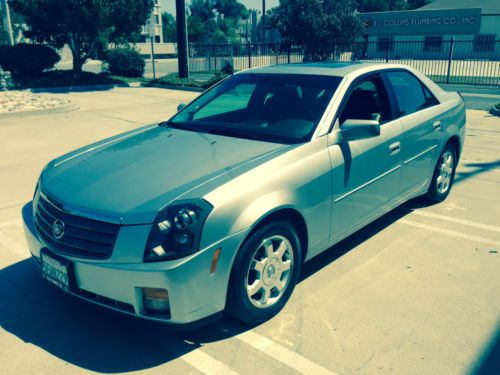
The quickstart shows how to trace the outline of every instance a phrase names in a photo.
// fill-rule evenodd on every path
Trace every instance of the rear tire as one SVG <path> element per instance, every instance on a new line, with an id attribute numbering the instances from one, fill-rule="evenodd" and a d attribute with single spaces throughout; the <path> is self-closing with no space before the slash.
<path id="1" fill-rule="evenodd" d="M 439 157 L 435 167 L 430 187 L 424 197 L 429 203 L 438 203 L 444 201 L 447 197 L 453 185 L 457 163 L 457 151 L 452 143 L 447 143 L 444 148 Z"/>
<path id="2" fill-rule="evenodd" d="M 302 253 L 297 232 L 293 225 L 285 221 L 280 221 L 267 224 L 253 233 L 244 243 L 239 250 L 233 265 L 229 285 L 226 311 L 236 319 L 246 323 L 257 324 L 264 322 L 278 313 L 284 306 L 290 297 L 300 274 L 302 259 Z"/>

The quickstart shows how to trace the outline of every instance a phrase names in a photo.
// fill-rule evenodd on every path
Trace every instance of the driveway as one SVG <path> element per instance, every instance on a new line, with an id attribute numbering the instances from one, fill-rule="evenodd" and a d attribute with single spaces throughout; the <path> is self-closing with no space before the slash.
<path id="1" fill-rule="evenodd" d="M 20 209 L 32 196 L 36 181 L 44 164 L 58 155 L 97 140 L 169 117 L 179 103 L 194 98 L 196 93 L 149 88 L 119 88 L 107 91 L 48 95 L 71 99 L 80 108 L 72 112 L 0 120 L 0 374 L 49 374 L 124 373 L 136 371 L 147 374 L 181 373 L 186 374 L 295 374 L 500 374 L 500 119 L 481 111 L 468 110 L 468 133 L 454 188 L 445 202 L 429 208 L 412 201 L 393 211 L 307 263 L 300 282 L 286 308 L 273 319 L 257 327 L 247 327 L 227 318 L 193 332 L 174 331 L 160 324 L 142 321 L 87 304 L 61 292 L 42 280 L 34 263 L 29 259 L 20 221 Z"/>

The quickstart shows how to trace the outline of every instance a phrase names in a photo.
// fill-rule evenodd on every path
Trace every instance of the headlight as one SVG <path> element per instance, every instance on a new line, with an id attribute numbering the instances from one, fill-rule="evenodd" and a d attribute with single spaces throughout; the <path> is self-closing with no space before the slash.
<path id="1" fill-rule="evenodd" d="M 179 201 L 167 207 L 159 213 L 152 227 L 146 247 L 144 257 L 144 262 L 161 261 L 174 259 L 186 256 L 198 251 L 201 234 L 205 220 L 213 208 L 209 203 L 202 199 L 193 200 Z"/>

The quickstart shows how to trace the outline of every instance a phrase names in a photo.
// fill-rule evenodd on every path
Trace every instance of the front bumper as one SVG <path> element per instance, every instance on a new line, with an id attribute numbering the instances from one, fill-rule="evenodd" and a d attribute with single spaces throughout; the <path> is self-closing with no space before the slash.
<path id="1" fill-rule="evenodd" d="M 246 235 L 246 231 L 236 233 L 186 258 L 163 262 L 147 263 L 132 261 L 127 257 L 112 257 L 104 262 L 65 256 L 54 251 L 45 245 L 38 236 L 33 220 L 32 202 L 28 202 L 22 209 L 25 236 L 32 256 L 40 264 L 40 249 L 47 248 L 57 255 L 72 261 L 76 287 L 73 294 L 88 301 L 129 314 L 144 318 L 175 324 L 185 324 L 194 322 L 218 313 L 224 310 L 231 267 L 237 250 Z M 146 313 L 143 304 L 141 287 L 166 289 L 169 294 L 170 318 Z M 114 251 L 118 254 L 143 253 L 144 245 L 137 249 L 138 237 L 146 237 L 150 226 L 132 226 L 128 232 L 126 225 L 120 230 Z M 210 268 L 214 252 L 220 248 L 221 250 L 216 272 L 210 275 Z"/>

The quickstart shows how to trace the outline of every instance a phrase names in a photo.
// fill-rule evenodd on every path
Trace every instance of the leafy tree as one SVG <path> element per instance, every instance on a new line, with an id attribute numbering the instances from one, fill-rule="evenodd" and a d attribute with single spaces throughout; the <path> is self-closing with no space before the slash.
<path id="1" fill-rule="evenodd" d="M 209 36 L 214 32 L 216 24 L 215 21 L 214 4 L 214 0 L 193 0 L 189 7 L 189 14 L 187 22 L 188 26 L 188 34 L 190 42 L 206 42 Z"/>
<path id="2" fill-rule="evenodd" d="M 105 45 L 109 42 L 122 43 L 136 36 L 150 15 L 153 5 L 153 0 L 11 0 L 12 9 L 24 16 L 29 29 L 25 31 L 27 37 L 37 42 L 46 43 L 56 48 L 60 48 L 67 44 L 71 50 L 73 57 L 73 72 L 77 74 L 81 73 L 83 65 L 87 59 L 97 53 L 99 48 Z"/>
<path id="3" fill-rule="evenodd" d="M 336 39 L 351 40 L 362 34 L 362 23 L 355 13 L 357 3 L 352 0 L 280 0 L 280 4 L 272 13 L 271 24 L 279 30 L 286 43 L 304 45 L 306 49 L 305 58 L 309 60 L 321 60 L 326 58 L 332 53 Z"/>
<path id="4" fill-rule="evenodd" d="M 359 0 L 358 3 L 359 4 L 358 9 L 359 12 L 369 12 L 390 11 L 403 10 L 407 8 L 407 0 Z"/>
<path id="5" fill-rule="evenodd" d="M 416 9 L 421 7 L 432 2 L 434 0 L 407 0 L 407 8 L 410 9 Z"/>
<path id="6" fill-rule="evenodd" d="M 176 21 L 173 15 L 167 12 L 163 12 L 161 16 L 162 16 L 163 38 L 165 42 L 176 42 L 177 40 Z"/>
<path id="7" fill-rule="evenodd" d="M 219 42 L 234 41 L 237 39 L 236 30 L 238 23 L 241 19 L 246 19 L 249 15 L 248 11 L 244 5 L 235 0 L 193 0 L 189 6 L 188 29 L 189 40 L 192 42 Z"/>

